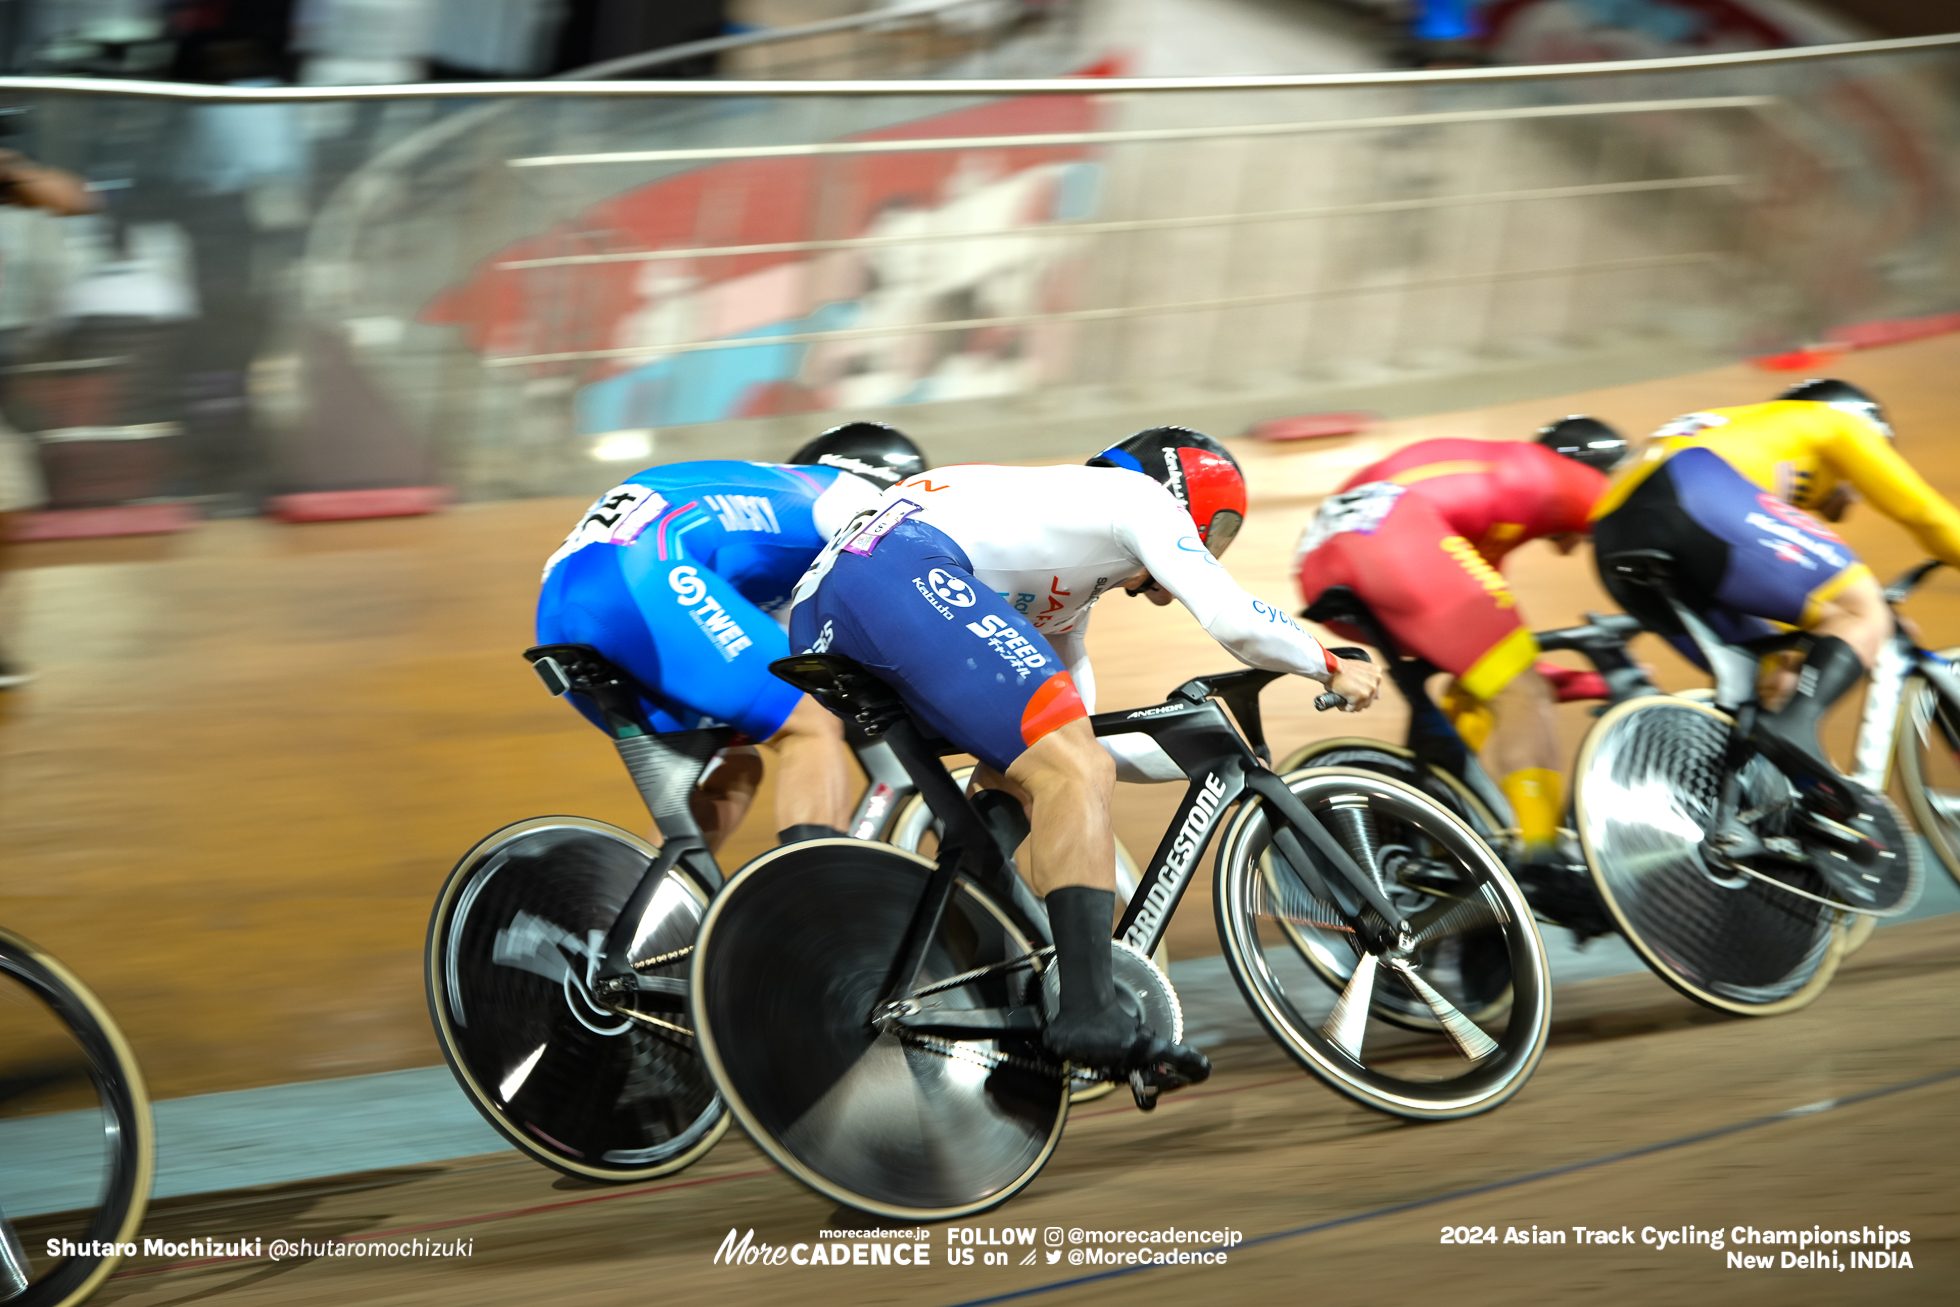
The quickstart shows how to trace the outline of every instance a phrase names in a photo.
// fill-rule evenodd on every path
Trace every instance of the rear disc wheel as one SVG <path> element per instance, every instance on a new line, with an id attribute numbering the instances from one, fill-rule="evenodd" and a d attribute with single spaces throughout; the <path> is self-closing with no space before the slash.
<path id="1" fill-rule="evenodd" d="M 686 970 L 707 897 L 688 875 L 669 871 L 635 933 L 632 955 L 641 989 L 611 1003 L 595 999 L 592 982 L 600 945 L 659 850 L 629 832 L 588 818 L 531 818 L 493 833 L 464 856 L 440 891 L 428 933 L 425 977 L 429 1006 L 439 1042 L 461 1087 L 487 1121 L 518 1149 L 566 1174 L 609 1183 L 631 1183 L 679 1171 L 706 1153 L 727 1129 L 727 1114 L 697 1049 L 686 1011 Z"/>
<path id="2" fill-rule="evenodd" d="M 1845 913 L 1746 876 L 1724 875 L 1708 866 L 1700 850 L 1717 808 L 1732 719 L 1707 702 L 1655 695 L 1622 703 L 1604 714 L 1582 745 L 1574 777 L 1574 806 L 1581 845 L 1600 897 L 1620 930 L 1652 969 L 1678 991 L 1707 1006 L 1741 1015 L 1771 1015 L 1800 1009 L 1823 992 L 1841 960 Z M 1798 797 L 1786 777 L 1758 756 L 1744 767 L 1741 809 L 1771 815 L 1793 811 Z M 1807 868 L 1791 873 L 1797 888 L 1822 896 L 1830 889 L 1821 875 Z"/>
<path id="3" fill-rule="evenodd" d="M 1069 1109 L 1065 1082 L 1032 1039 L 947 1040 L 875 1029 L 870 1018 L 886 987 L 934 864 L 915 854 L 860 840 L 817 840 L 778 848 L 743 867 L 716 897 L 702 926 L 692 973 L 692 1011 L 703 1054 L 732 1111 L 763 1150 L 809 1187 L 851 1208 L 905 1221 L 954 1219 L 992 1208 L 1022 1189 L 1044 1165 L 1058 1140 Z M 1040 1001 L 1032 965 L 1011 965 L 1034 952 L 1038 944 L 983 892 L 962 880 L 957 883 L 928 951 L 917 989 L 980 969 L 984 976 L 919 998 L 921 1005 L 958 1011 Z"/>

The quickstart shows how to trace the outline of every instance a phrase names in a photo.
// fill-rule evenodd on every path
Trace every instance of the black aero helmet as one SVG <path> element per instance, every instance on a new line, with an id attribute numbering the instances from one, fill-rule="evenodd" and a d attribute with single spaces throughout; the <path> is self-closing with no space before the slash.
<path id="1" fill-rule="evenodd" d="M 1850 383 L 1834 379 L 1810 379 L 1788 389 L 1777 396 L 1779 400 L 1808 401 L 1822 403 L 1869 420 L 1890 440 L 1895 436 L 1878 402 L 1865 391 Z"/>
<path id="2" fill-rule="evenodd" d="M 1542 427 L 1535 442 L 1562 456 L 1574 460 L 1605 474 L 1610 474 L 1628 454 L 1630 447 L 1626 439 L 1604 421 L 1585 415 L 1571 415 Z"/>
<path id="3" fill-rule="evenodd" d="M 1222 444 L 1207 435 L 1185 427 L 1167 426 L 1144 429 L 1087 460 L 1087 466 L 1118 467 L 1142 473 L 1165 485 L 1189 513 L 1198 528 L 1200 538 L 1212 555 L 1221 556 L 1241 528 L 1246 507 L 1246 486 L 1238 463 Z"/>
<path id="4" fill-rule="evenodd" d="M 834 467 L 860 477 L 885 490 L 929 467 L 920 448 L 895 427 L 873 421 L 853 421 L 828 429 L 801 447 L 787 462 L 793 465 L 820 465 Z"/>

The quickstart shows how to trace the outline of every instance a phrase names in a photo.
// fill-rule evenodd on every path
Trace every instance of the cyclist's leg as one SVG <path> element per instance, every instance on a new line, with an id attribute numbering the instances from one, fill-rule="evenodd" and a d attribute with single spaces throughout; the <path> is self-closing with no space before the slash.
<path id="1" fill-rule="evenodd" d="M 1523 623 L 1511 591 L 1501 574 L 1430 505 L 1410 495 L 1399 501 L 1373 534 L 1345 533 L 1321 548 L 1342 555 L 1341 569 L 1403 649 L 1454 675 L 1457 706 L 1478 705 L 1490 713 L 1489 734 L 1481 749 L 1518 815 L 1527 860 L 1548 858 L 1555 852 L 1563 782 L 1555 715 L 1556 696 L 1547 680 L 1532 668 L 1538 649 L 1533 635 Z"/>
<path id="2" fill-rule="evenodd" d="M 813 596 L 797 606 L 791 625 L 792 646 L 805 650 L 817 644 L 858 661 L 894 685 L 923 726 L 968 751 L 1030 795 L 1034 883 L 1046 896 L 1063 981 L 1061 1018 L 1050 1027 L 1049 1045 L 1064 1057 L 1094 1066 L 1171 1062 L 1187 1080 L 1209 1072 L 1201 1056 L 1161 1043 L 1120 1000 L 1110 977 L 1110 936 L 1114 913 L 1114 860 L 1108 812 L 1114 765 L 1094 740 L 1082 702 L 1053 647 L 999 596 L 973 578 L 964 552 L 937 530 L 908 523 L 883 536 L 868 554 L 841 553 Z"/>
<path id="3" fill-rule="evenodd" d="M 846 750 L 841 721 L 806 696 L 800 698 L 777 732 L 763 742 L 772 754 L 778 772 L 773 811 L 780 838 L 785 841 L 842 834 L 851 806 L 848 768 L 838 765 Z"/>
<path id="4" fill-rule="evenodd" d="M 1736 637 L 1734 614 L 1817 633 L 1787 704 L 1756 719 L 1755 742 L 1786 766 L 1826 783 L 1837 775 L 1817 740 L 1817 724 L 1827 709 L 1856 684 L 1884 638 L 1886 605 L 1871 572 L 1825 523 L 1767 493 L 1710 450 L 1686 449 L 1662 466 L 1619 511 L 1626 511 L 1645 495 L 1654 522 L 1687 538 L 1664 546 L 1686 563 L 1682 577 L 1685 600 L 1702 603 L 1727 620 L 1716 624 L 1725 637 Z"/>

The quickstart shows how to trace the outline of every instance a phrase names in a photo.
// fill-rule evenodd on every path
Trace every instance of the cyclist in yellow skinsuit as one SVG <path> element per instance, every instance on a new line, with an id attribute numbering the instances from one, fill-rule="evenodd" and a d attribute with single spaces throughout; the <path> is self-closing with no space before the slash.
<path id="1" fill-rule="evenodd" d="M 1765 751 L 1828 784 L 1835 772 L 1818 773 L 1823 756 L 1814 731 L 1823 711 L 1861 678 L 1892 629 L 1892 617 L 1873 574 L 1820 519 L 1837 522 L 1859 495 L 1909 530 L 1932 555 L 1960 568 L 1960 515 L 1896 451 L 1882 410 L 1868 394 L 1842 381 L 1814 380 L 1792 388 L 1773 402 L 1688 415 L 1661 429 L 1641 461 L 1610 490 L 1595 511 L 1594 547 L 1601 562 L 1622 551 L 1660 549 L 1674 556 L 1677 591 L 1726 639 L 1746 641 L 1783 626 L 1801 628 L 1815 636 L 1788 704 L 1758 719 L 1757 741 Z M 1606 587 L 1628 611 L 1662 633 L 1680 633 L 1679 625 L 1659 595 L 1602 566 Z"/>

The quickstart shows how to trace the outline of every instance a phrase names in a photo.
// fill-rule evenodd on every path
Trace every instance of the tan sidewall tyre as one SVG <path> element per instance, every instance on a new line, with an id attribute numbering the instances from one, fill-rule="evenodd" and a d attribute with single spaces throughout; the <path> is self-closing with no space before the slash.
<path id="1" fill-rule="evenodd" d="M 132 1120 L 125 1123 L 134 1136 L 135 1174 L 131 1201 L 119 1224 L 112 1242 L 122 1244 L 135 1242 L 146 1213 L 155 1176 L 155 1130 L 152 1110 L 143 1077 L 130 1046 L 104 1005 L 78 978 L 54 958 L 18 935 L 0 928 L 0 945 L 41 969 L 85 1010 L 104 1038 L 130 1096 L 133 1110 Z M 74 1307 L 90 1297 L 107 1279 L 123 1259 L 118 1254 L 104 1258 L 80 1285 L 50 1307 Z"/>

